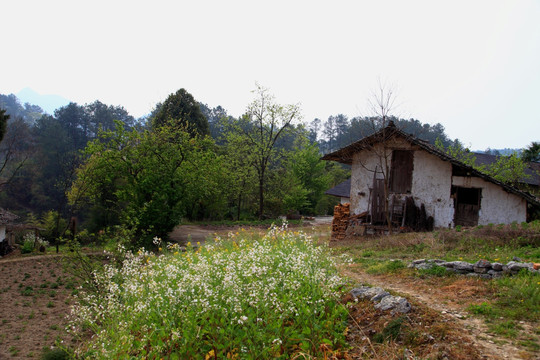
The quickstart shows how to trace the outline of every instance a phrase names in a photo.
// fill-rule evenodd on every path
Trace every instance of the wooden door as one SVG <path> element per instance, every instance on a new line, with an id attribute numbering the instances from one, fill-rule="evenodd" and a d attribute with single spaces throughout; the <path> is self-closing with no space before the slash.
<path id="1" fill-rule="evenodd" d="M 453 187 L 454 205 L 455 205 L 454 222 L 455 226 L 478 226 L 479 212 L 481 205 L 481 188 Z"/>
<path id="2" fill-rule="evenodd" d="M 384 179 L 374 179 L 373 183 L 373 187 L 371 203 L 371 208 L 372 224 L 384 223 L 386 221 L 385 208 Z"/>

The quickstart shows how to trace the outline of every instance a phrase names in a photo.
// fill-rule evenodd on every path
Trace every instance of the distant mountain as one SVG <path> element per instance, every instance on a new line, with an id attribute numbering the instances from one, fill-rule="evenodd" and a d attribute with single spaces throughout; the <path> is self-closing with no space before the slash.
<path id="1" fill-rule="evenodd" d="M 21 104 L 28 103 L 40 106 L 45 112 L 52 115 L 57 108 L 64 106 L 70 103 L 70 101 L 58 95 L 44 95 L 40 94 L 33 90 L 29 88 L 25 88 L 15 95 L 20 99 Z"/>
<path id="2" fill-rule="evenodd" d="M 484 151 L 480 150 L 476 151 L 473 152 L 478 153 L 482 153 L 490 155 L 494 155 L 499 156 L 497 155 L 508 156 L 514 154 L 512 153 L 517 153 L 517 155 L 521 155 L 523 149 L 517 148 L 491 149 L 489 148 Z"/>

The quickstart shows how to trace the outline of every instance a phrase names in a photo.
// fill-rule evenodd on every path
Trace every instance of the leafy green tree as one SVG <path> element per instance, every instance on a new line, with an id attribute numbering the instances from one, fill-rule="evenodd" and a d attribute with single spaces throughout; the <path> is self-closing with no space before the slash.
<path id="1" fill-rule="evenodd" d="M 436 138 L 435 145 L 439 150 L 471 167 L 475 167 L 481 171 L 486 169 L 476 165 L 476 156 L 458 140 L 456 139 L 452 145 L 445 146 L 443 142 L 440 138 Z"/>
<path id="2" fill-rule="evenodd" d="M 21 105 L 19 100 L 14 94 L 6 95 L 0 94 L 0 108 L 6 109 L 6 114 L 10 115 L 12 119 L 18 118 L 22 118 L 26 122 L 31 125 L 44 114 L 43 109 L 36 105 L 32 105 L 28 103 Z"/>
<path id="3" fill-rule="evenodd" d="M 476 163 L 476 156 L 467 149 L 466 150 L 457 139 L 452 146 L 445 147 L 440 140 L 437 140 L 436 145 L 442 151 L 471 167 L 492 177 L 497 180 L 519 188 L 521 184 L 528 176 L 525 171 L 527 168 L 527 163 L 515 153 L 508 156 L 497 156 L 497 161 L 489 165 L 479 164 Z"/>
<path id="4" fill-rule="evenodd" d="M 516 187 L 520 187 L 520 185 L 528 176 L 525 172 L 528 166 L 526 162 L 516 152 L 508 156 L 498 156 L 496 162 L 480 170 L 483 171 L 494 178 L 502 182 L 512 185 Z"/>
<path id="5" fill-rule="evenodd" d="M 318 203 L 330 185 L 331 175 L 325 170 L 326 162 L 321 160 L 317 143 L 310 143 L 306 137 L 299 137 L 295 149 L 289 153 L 285 165 L 289 174 L 291 189 L 291 193 L 285 196 L 284 200 L 291 199 L 290 204 L 294 203 L 295 207 L 286 210 L 296 210 L 305 213 L 314 214 Z"/>
<path id="6" fill-rule="evenodd" d="M 291 130 L 293 122 L 300 119 L 300 110 L 298 105 L 281 105 L 276 103 L 274 98 L 267 89 L 257 85 L 257 89 L 255 90 L 256 98 L 247 108 L 246 114 L 242 117 L 229 125 L 228 131 L 234 133 L 250 148 L 254 158 L 253 159 L 252 165 L 256 172 L 258 185 L 258 214 L 259 218 L 264 217 L 266 185 L 270 166 L 276 159 L 279 154 L 276 145 L 277 141 Z"/>
<path id="7" fill-rule="evenodd" d="M 526 147 L 522 153 L 522 157 L 524 161 L 529 162 L 540 162 L 540 142 L 533 142 L 527 147 Z"/>
<path id="8" fill-rule="evenodd" d="M 71 184 L 74 178 L 74 173 L 76 168 L 80 162 L 79 146 L 84 146 L 81 139 L 82 135 L 79 133 L 73 138 L 73 134 L 78 131 L 73 124 L 71 129 L 66 126 L 53 116 L 47 115 L 39 119 L 33 129 L 36 145 L 39 150 L 34 158 L 34 174 L 32 190 L 33 194 L 33 207 L 41 212 L 53 209 L 59 213 L 66 215 L 66 210 L 67 200 L 65 193 Z"/>
<path id="9" fill-rule="evenodd" d="M 10 116 L 6 114 L 6 110 L 4 109 L 0 109 L 0 142 L 1 142 L 5 135 L 7 127 L 7 123 L 10 117 Z"/>
<path id="10" fill-rule="evenodd" d="M 198 211 L 197 206 L 205 206 L 221 196 L 215 189 L 220 189 L 221 157 L 214 154 L 214 146 L 211 139 L 192 135 L 175 124 L 165 124 L 151 131 L 126 130 L 121 123 L 117 123 L 115 131 L 103 131 L 100 138 L 90 142 L 85 151 L 88 159 L 77 171 L 77 177 L 69 194 L 70 202 L 76 204 L 84 200 L 90 204 L 98 205 L 110 212 L 115 213 L 121 224 L 131 229 L 136 235 L 136 245 L 151 246 L 151 239 L 155 236 L 166 238 L 167 234 L 179 223 L 182 217 L 191 212 Z"/>
<path id="11" fill-rule="evenodd" d="M 217 144 L 222 145 L 224 144 L 222 134 L 225 132 L 226 124 L 234 121 L 233 117 L 229 115 L 223 107 L 219 106 L 215 107 L 211 109 L 205 104 L 199 103 L 200 108 L 203 114 L 207 118 L 209 125 L 210 133 L 211 137 L 215 140 Z"/>
<path id="12" fill-rule="evenodd" d="M 4 133 L 0 137 L 0 191 L 6 192 L 15 181 L 12 181 L 19 177 L 24 166 L 28 164 L 29 160 L 33 153 L 34 148 L 29 129 L 29 125 L 21 118 L 17 117 L 11 120 L 9 115 L 4 114 L 0 109 L 0 131 Z M 15 204 L 11 203 L 7 206 L 13 208 Z M 28 194 L 27 189 L 22 194 Z"/>
<path id="13" fill-rule="evenodd" d="M 229 179 L 229 192 L 231 207 L 236 212 L 229 214 L 239 220 L 240 220 L 244 210 L 251 212 L 252 204 L 256 202 L 256 197 L 253 199 L 253 189 L 257 189 L 257 176 L 254 165 L 257 158 L 250 144 L 246 142 L 243 134 L 236 131 L 227 131 L 223 133 L 224 143 L 225 162 Z M 231 124 L 227 123 L 223 125 L 226 127 Z"/>
<path id="14" fill-rule="evenodd" d="M 189 132 L 193 135 L 197 134 L 202 135 L 210 135 L 210 130 L 208 121 L 202 112 L 199 103 L 194 99 L 192 95 L 182 88 L 175 93 L 169 95 L 165 102 L 157 105 L 155 115 L 152 120 L 152 127 L 155 129 L 168 124 L 172 120 L 174 124 L 180 128 L 187 128 Z"/>

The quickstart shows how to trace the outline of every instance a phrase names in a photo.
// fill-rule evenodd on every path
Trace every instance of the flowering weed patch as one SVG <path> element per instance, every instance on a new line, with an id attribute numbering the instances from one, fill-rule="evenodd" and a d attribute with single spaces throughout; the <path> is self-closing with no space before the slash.
<path id="1" fill-rule="evenodd" d="M 347 312 L 339 303 L 341 280 L 330 255 L 325 247 L 317 246 L 307 235 L 273 227 L 263 238 L 231 234 L 229 238 L 195 249 L 189 246 L 187 252 L 178 252 L 175 246 L 170 246 L 162 256 L 140 251 L 136 255 L 126 251 L 122 267 L 107 266 L 96 278 L 105 293 L 99 295 L 83 294 L 73 312 L 73 328 L 77 331 L 88 328 L 93 334 L 92 339 L 76 351 L 80 356 L 99 359 L 128 358 L 214 359 L 221 358 L 249 359 L 290 358 L 296 353 L 317 356 L 338 350 L 343 346 Z"/>

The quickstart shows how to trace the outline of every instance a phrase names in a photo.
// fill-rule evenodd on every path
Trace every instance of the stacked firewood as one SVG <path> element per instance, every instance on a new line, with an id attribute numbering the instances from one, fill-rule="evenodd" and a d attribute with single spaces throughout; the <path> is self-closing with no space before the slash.
<path id="1" fill-rule="evenodd" d="M 335 206 L 334 211 L 334 215 L 332 224 L 332 228 L 331 241 L 336 241 L 343 240 L 346 236 L 346 232 L 349 220 L 350 214 L 350 203 L 340 204 Z"/>

